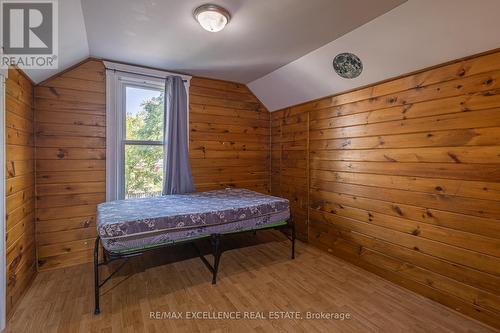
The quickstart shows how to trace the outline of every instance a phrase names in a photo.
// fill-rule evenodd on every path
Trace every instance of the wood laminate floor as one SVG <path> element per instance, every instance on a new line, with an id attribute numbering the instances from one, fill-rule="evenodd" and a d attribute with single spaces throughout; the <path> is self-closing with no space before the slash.
<path id="1" fill-rule="evenodd" d="M 226 248 L 243 247 L 225 252 L 222 257 L 218 284 L 212 287 L 209 272 L 190 247 L 181 247 L 133 259 L 102 291 L 101 315 L 93 316 L 93 283 L 92 264 L 87 264 L 39 273 L 9 321 L 6 332 L 233 332 L 408 332 L 492 332 L 492 329 L 436 303 L 304 243 L 298 243 L 296 260 L 289 260 L 289 242 L 275 232 L 261 232 L 257 236 L 241 235 L 224 242 Z M 351 318 L 343 320 L 325 319 L 306 319 L 307 312 L 322 314 L 340 313 L 349 314 Z M 234 316 L 253 315 L 255 319 L 218 320 L 214 316 Z M 277 313 L 280 311 L 299 312 L 300 319 L 278 318 L 293 315 Z M 163 319 L 170 311 L 182 316 L 182 319 Z M 212 319 L 186 319 L 188 315 L 208 316 Z M 151 318 L 152 311 L 157 319 Z"/>

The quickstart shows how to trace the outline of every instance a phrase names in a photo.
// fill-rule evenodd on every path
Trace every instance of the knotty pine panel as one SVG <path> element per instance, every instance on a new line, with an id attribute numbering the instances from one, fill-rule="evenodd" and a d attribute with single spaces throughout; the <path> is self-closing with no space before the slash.
<path id="1" fill-rule="evenodd" d="M 29 286 L 36 273 L 35 240 L 35 200 L 34 149 L 33 130 L 34 124 L 33 117 L 33 84 L 18 70 L 10 69 L 6 83 L 6 182 L 6 224 L 7 290 L 7 316 L 11 315 L 20 298 Z"/>
<path id="2" fill-rule="evenodd" d="M 37 207 L 36 211 L 37 259 L 39 270 L 58 268 L 91 261 L 91 250 L 96 234 L 95 223 L 96 205 L 105 201 L 105 141 L 106 131 L 105 70 L 101 61 L 91 59 L 74 68 L 35 87 L 35 99 L 36 167 Z"/>
<path id="3" fill-rule="evenodd" d="M 307 112 L 292 112 L 289 108 L 281 111 L 273 112 L 271 116 L 271 129 L 272 145 L 271 152 L 272 158 L 271 162 L 272 178 L 272 194 L 289 199 L 291 208 L 291 212 L 296 226 L 297 237 L 306 242 L 308 238 L 308 211 L 309 199 L 308 188 L 309 184 L 308 169 L 309 165 L 308 160 L 308 127 L 309 120 Z"/>
<path id="4" fill-rule="evenodd" d="M 272 193 L 278 195 L 289 194 L 295 203 L 307 202 L 308 242 L 414 291 L 498 328 L 500 321 L 500 52 L 493 52 L 447 64 L 354 91 L 309 102 L 272 113 L 271 155 Z M 307 131 L 300 125 L 307 121 Z"/>
<path id="5" fill-rule="evenodd" d="M 31 124 L 36 133 L 36 167 L 37 201 L 36 221 L 38 265 L 39 270 L 58 268 L 91 261 L 93 241 L 95 237 L 95 223 L 96 205 L 105 200 L 105 142 L 106 138 L 105 89 L 105 70 L 101 61 L 90 59 L 77 67 L 43 83 L 35 89 L 36 106 L 35 125 Z M 200 191 L 236 186 L 269 194 L 270 186 L 270 114 L 244 84 L 199 78 L 192 78 L 190 90 L 190 155 L 196 189 Z M 12 126 L 26 126 L 22 119 L 12 118 Z M 29 138 L 18 136 L 16 142 L 29 142 Z M 23 166 L 24 172 L 32 172 L 30 168 Z M 22 181 L 12 184 L 22 188 Z M 22 108 L 16 108 L 17 114 L 22 113 Z"/>
<path id="6" fill-rule="evenodd" d="M 230 187 L 241 187 L 264 193 L 270 193 L 270 114 L 245 85 L 229 82 L 194 77 L 191 81 L 190 92 L 190 156 L 193 176 L 197 192 Z"/>

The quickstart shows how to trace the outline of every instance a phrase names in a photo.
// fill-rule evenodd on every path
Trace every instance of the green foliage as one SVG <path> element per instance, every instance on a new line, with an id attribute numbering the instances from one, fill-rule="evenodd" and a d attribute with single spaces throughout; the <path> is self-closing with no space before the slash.
<path id="1" fill-rule="evenodd" d="M 163 146 L 139 145 L 125 145 L 125 179 L 126 197 L 132 197 L 155 194 L 161 194 L 163 174 Z M 155 97 L 145 101 L 141 105 L 142 109 L 135 116 L 131 113 L 127 113 L 126 122 L 126 134 L 127 140 L 163 141 L 163 124 L 164 98 L 163 93 L 159 97 Z"/>
<path id="2" fill-rule="evenodd" d="M 126 130 L 127 140 L 163 141 L 163 119 L 164 97 L 163 93 L 158 97 L 154 97 L 141 103 L 142 110 L 138 112 L 135 118 L 131 113 L 127 113 Z"/>

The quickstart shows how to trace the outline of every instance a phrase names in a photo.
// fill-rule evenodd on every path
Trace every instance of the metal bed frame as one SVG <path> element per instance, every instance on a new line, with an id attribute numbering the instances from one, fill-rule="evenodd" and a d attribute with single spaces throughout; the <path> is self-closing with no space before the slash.
<path id="1" fill-rule="evenodd" d="M 252 232 L 256 234 L 257 231 L 273 229 L 278 230 L 287 229 L 291 231 L 291 236 L 286 235 L 292 244 L 291 253 L 291 259 L 295 259 L 295 242 L 296 236 L 295 225 L 290 216 L 286 224 L 278 226 L 273 226 L 256 229 L 240 231 L 224 234 L 213 234 L 193 240 L 188 240 L 176 243 L 172 243 L 158 246 L 146 249 L 137 250 L 125 253 L 114 253 L 103 248 L 103 255 L 104 261 L 99 264 L 99 246 L 100 236 L 97 236 L 94 248 L 94 274 L 95 296 L 95 307 L 94 314 L 97 315 L 100 313 L 100 288 L 108 281 L 119 271 L 123 268 L 130 258 L 142 255 L 147 252 L 154 250 L 185 244 L 191 244 L 204 264 L 212 274 L 212 284 L 215 285 L 217 281 L 217 276 L 221 254 L 222 254 L 221 239 L 223 235 L 231 235 Z M 212 254 L 214 258 L 213 265 L 208 261 L 197 246 L 196 242 L 205 239 L 210 239 L 212 247 Z M 120 265 L 100 283 L 99 267 L 121 259 L 125 259 Z"/>

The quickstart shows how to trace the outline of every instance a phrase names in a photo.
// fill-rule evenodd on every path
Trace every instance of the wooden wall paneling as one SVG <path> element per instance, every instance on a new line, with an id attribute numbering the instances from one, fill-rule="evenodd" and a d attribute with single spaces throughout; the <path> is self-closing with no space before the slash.
<path id="1" fill-rule="evenodd" d="M 282 152 L 281 131 L 282 120 L 283 115 L 283 111 L 278 111 L 271 113 L 270 121 L 271 125 L 271 191 L 272 195 L 279 196 L 281 195 L 281 164 Z"/>
<path id="2" fill-rule="evenodd" d="M 445 65 L 351 92 L 306 103 L 270 114 L 243 84 L 193 77 L 190 98 L 190 152 L 194 178 L 198 190 L 239 186 L 289 198 L 300 238 L 415 291 L 499 328 L 499 259 L 500 135 L 500 53 L 492 53 Z M 20 79 L 17 89 L 9 88 L 7 127 L 8 142 L 11 147 L 9 157 L 13 162 L 8 164 L 9 214 L 11 236 L 8 256 L 19 272 L 29 272 L 29 255 L 35 252 L 34 240 L 28 237 L 35 199 L 29 182 L 36 181 L 36 219 L 38 263 L 40 269 L 58 268 L 89 261 L 91 257 L 91 241 L 95 235 L 95 205 L 104 200 L 105 130 L 104 70 L 101 61 L 90 60 L 35 88 L 36 120 L 31 115 L 29 85 Z M 30 156 L 33 152 L 32 130 L 36 132 L 36 177 Z M 24 277 L 18 286 L 27 285 Z"/>
<path id="3" fill-rule="evenodd" d="M 293 112 L 289 109 L 272 113 L 272 126 L 274 133 L 272 136 L 272 149 L 273 161 L 277 167 L 272 167 L 273 177 L 278 177 L 278 181 L 272 179 L 272 183 L 275 188 L 272 190 L 273 194 L 289 199 L 292 213 L 296 227 L 297 237 L 302 240 L 307 241 L 308 235 L 308 189 L 309 183 L 308 136 L 309 116 L 307 112 Z"/>
<path id="4" fill-rule="evenodd" d="M 236 186 L 250 189 L 265 193 L 270 193 L 270 171 L 271 165 L 270 142 L 270 114 L 245 85 L 229 82 L 195 77 L 191 80 L 190 93 L 190 154 L 193 177 L 197 191 L 209 190 Z"/>
<path id="5" fill-rule="evenodd" d="M 20 70 L 10 69 L 6 84 L 6 184 L 6 229 L 7 301 L 7 317 L 11 315 L 20 298 L 29 286 L 36 273 L 35 248 L 35 204 L 34 149 L 33 130 L 34 126 L 33 115 L 33 84 Z"/>
<path id="6" fill-rule="evenodd" d="M 89 60 L 76 67 L 44 82 L 35 88 L 36 173 L 37 197 L 36 225 L 38 270 L 64 267 L 90 261 L 92 257 L 91 251 L 96 234 L 95 225 L 96 205 L 105 201 L 105 136 L 106 132 L 105 113 L 105 70 L 101 61 Z"/>
<path id="7" fill-rule="evenodd" d="M 101 61 L 91 59 L 45 82 L 35 88 L 36 108 L 36 197 L 37 243 L 38 265 L 40 270 L 59 268 L 91 261 L 93 241 L 95 237 L 95 223 L 96 205 L 105 200 L 105 152 L 106 129 L 105 116 L 105 70 Z M 266 193 L 270 192 L 270 114 L 244 84 L 199 78 L 192 78 L 190 90 L 190 155 L 196 188 L 200 191 L 234 186 L 243 187 Z M 20 120 L 14 119 L 12 123 L 21 124 Z M 29 140 L 19 136 L 18 141 Z"/>
<path id="8" fill-rule="evenodd" d="M 308 165 L 310 178 L 307 193 L 298 192 L 309 204 L 309 242 L 401 285 L 496 327 L 500 327 L 500 117 L 500 52 L 494 52 L 423 71 L 358 90 L 309 102 L 282 110 L 272 116 L 274 123 L 284 122 L 289 114 L 308 114 Z M 284 135 L 272 135 L 272 148 L 278 149 L 285 158 L 279 168 L 273 168 L 273 176 L 281 180 L 288 170 L 296 170 L 290 161 L 299 156 L 296 151 L 286 151 L 282 145 Z M 289 134 L 290 141 L 297 139 L 297 133 Z"/>

